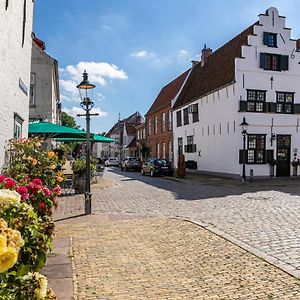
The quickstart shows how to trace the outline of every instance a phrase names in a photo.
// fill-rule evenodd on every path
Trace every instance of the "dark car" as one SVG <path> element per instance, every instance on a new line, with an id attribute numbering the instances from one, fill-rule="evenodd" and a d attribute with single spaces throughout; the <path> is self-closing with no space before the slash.
<path id="1" fill-rule="evenodd" d="M 164 159 L 160 159 L 154 158 L 155 159 L 150 159 L 145 163 L 142 166 L 141 173 L 142 175 L 146 175 L 148 174 L 153 177 L 156 176 L 162 175 L 171 176 L 173 175 L 173 168 L 170 162 Z"/>
<path id="2" fill-rule="evenodd" d="M 142 164 L 140 160 L 136 157 L 126 157 L 121 163 L 121 170 L 135 170 L 140 171 L 141 169 Z"/>

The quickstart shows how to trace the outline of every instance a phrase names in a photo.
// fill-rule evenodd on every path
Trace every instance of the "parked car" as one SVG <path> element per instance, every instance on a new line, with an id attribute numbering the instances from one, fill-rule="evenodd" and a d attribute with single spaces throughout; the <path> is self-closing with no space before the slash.
<path id="1" fill-rule="evenodd" d="M 146 175 L 148 174 L 153 177 L 161 175 L 172 176 L 174 171 L 172 166 L 170 162 L 164 159 L 163 159 L 153 158 L 155 159 L 150 159 L 145 163 L 142 165 L 141 172 L 142 175 Z"/>
<path id="2" fill-rule="evenodd" d="M 140 171 L 142 166 L 142 164 L 140 160 L 136 157 L 127 157 L 122 161 L 121 166 L 121 170 L 125 170 L 126 171 L 132 169 L 132 170 L 136 170 Z"/>
<path id="3" fill-rule="evenodd" d="M 115 157 L 109 157 L 105 162 L 105 166 L 119 166 L 119 159 Z"/>

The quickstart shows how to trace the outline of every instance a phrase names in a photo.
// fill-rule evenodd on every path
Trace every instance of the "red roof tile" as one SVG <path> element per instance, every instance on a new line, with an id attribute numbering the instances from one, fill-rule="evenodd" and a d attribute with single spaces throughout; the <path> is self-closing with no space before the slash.
<path id="1" fill-rule="evenodd" d="M 248 36 L 254 34 L 254 25 L 259 24 L 257 22 L 249 27 L 241 33 L 211 54 L 203 67 L 200 62 L 194 66 L 173 108 L 177 108 L 198 99 L 207 94 L 215 90 L 234 82 L 235 80 L 235 58 L 241 57 L 242 45 L 248 45 Z"/>
<path id="2" fill-rule="evenodd" d="M 190 70 L 190 69 L 183 73 L 175 79 L 163 87 L 155 100 L 150 108 L 146 114 L 147 115 L 158 110 L 162 107 L 168 104 L 171 104 L 171 100 L 177 95 L 181 88 Z"/>

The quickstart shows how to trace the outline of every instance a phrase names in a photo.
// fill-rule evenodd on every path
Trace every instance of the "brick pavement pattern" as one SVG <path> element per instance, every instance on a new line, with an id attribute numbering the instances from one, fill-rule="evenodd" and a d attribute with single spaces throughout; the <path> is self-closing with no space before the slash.
<path id="1" fill-rule="evenodd" d="M 105 176 L 112 179 L 118 183 L 117 187 L 103 190 L 93 195 L 93 213 L 115 214 L 122 213 L 149 216 L 176 216 L 207 224 L 258 250 L 276 260 L 285 268 L 291 270 L 295 275 L 300 274 L 300 185 L 298 180 L 280 181 L 271 181 L 264 184 L 259 183 L 248 184 L 244 186 L 239 184 L 235 181 L 212 180 L 208 183 L 204 181 L 183 183 L 161 178 L 144 177 L 134 172 L 122 172 L 117 169 L 105 171 Z"/>
<path id="2" fill-rule="evenodd" d="M 110 217 L 103 215 L 95 215 L 61 222 L 57 223 L 58 237 L 73 236 L 73 252 L 75 260 L 76 272 L 77 299 L 93 300 L 128 299 L 201 299 L 206 300 L 245 299 L 249 300 L 300 299 L 300 288 L 299 281 L 293 277 L 226 240 L 197 225 L 190 222 L 178 219 L 162 217 L 135 218 L 133 214 L 127 215 L 130 220 L 121 220 L 126 219 L 126 214 L 111 214 Z"/>

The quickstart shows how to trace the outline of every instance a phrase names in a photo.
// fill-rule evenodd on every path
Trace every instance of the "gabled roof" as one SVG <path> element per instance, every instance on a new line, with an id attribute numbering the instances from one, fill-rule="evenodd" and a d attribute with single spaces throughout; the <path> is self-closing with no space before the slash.
<path id="1" fill-rule="evenodd" d="M 173 100 L 180 90 L 190 70 L 190 69 L 183 73 L 175 79 L 163 87 L 155 100 L 150 108 L 146 114 L 147 115 L 158 110 L 164 106 L 168 104 L 172 105 L 171 104 L 172 99 Z"/>
<path id="2" fill-rule="evenodd" d="M 136 131 L 135 127 L 131 124 L 127 122 L 123 123 L 125 124 L 126 130 L 127 135 L 135 135 Z"/>
<path id="3" fill-rule="evenodd" d="M 248 45 L 248 36 L 254 34 L 254 25 L 259 24 L 256 22 L 234 38 L 218 49 L 209 56 L 206 63 L 202 67 L 200 62 L 194 66 L 186 82 L 173 107 L 173 109 L 185 105 L 202 97 L 211 92 L 234 82 L 235 80 L 235 58 L 240 58 L 242 54 L 242 45 Z"/>
<path id="4" fill-rule="evenodd" d="M 128 148 L 133 148 L 134 147 L 135 149 L 136 145 L 136 138 L 134 137 L 127 147 Z"/>

